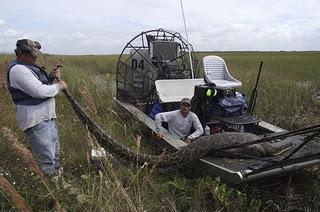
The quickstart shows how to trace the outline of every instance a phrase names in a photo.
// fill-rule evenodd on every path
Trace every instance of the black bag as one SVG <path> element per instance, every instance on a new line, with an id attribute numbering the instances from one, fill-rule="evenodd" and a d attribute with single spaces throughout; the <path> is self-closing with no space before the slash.
<path id="1" fill-rule="evenodd" d="M 209 115 L 212 116 L 233 116 L 242 115 L 247 109 L 248 108 L 247 103 L 247 99 L 244 95 L 240 94 L 238 94 L 236 95 L 219 99 L 216 103 L 212 104 L 212 107 L 210 108 Z"/>

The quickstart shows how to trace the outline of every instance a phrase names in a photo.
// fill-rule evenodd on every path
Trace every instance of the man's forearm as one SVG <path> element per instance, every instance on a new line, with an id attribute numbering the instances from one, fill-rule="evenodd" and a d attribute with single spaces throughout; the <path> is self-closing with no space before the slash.
<path id="1" fill-rule="evenodd" d="M 159 133 L 161 132 L 161 128 L 162 124 L 161 116 L 162 115 L 158 114 L 155 116 L 155 120 L 156 132 Z"/>
<path id="2" fill-rule="evenodd" d="M 48 85 L 44 84 L 37 79 L 31 71 L 27 70 L 21 70 L 21 73 L 18 72 L 18 70 L 13 70 L 11 71 L 10 80 L 11 81 L 13 87 L 21 90 L 27 94 L 33 97 L 38 98 L 43 98 L 52 97 L 56 95 L 59 91 L 60 90 L 58 85 L 54 84 L 55 85 Z"/>
<path id="3" fill-rule="evenodd" d="M 201 124 L 201 123 L 197 117 L 195 117 L 193 121 L 193 126 L 195 130 L 196 131 L 187 137 L 193 140 L 199 137 L 204 133 L 203 128 Z"/>
<path id="4" fill-rule="evenodd" d="M 199 137 L 203 134 L 203 130 L 199 129 L 196 130 L 196 131 L 187 137 L 187 138 L 191 138 L 189 139 L 193 140 Z"/>

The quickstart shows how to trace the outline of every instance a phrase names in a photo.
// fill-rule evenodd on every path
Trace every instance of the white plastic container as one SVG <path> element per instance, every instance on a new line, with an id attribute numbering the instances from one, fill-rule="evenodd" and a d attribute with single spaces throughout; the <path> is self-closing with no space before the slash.
<path id="1" fill-rule="evenodd" d="M 204 129 L 204 134 L 206 135 L 210 135 L 210 128 L 207 124 Z"/>

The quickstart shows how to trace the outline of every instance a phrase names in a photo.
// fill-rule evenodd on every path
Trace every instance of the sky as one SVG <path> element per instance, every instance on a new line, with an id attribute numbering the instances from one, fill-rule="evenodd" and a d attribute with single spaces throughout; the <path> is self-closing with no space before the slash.
<path id="1" fill-rule="evenodd" d="M 113 0 L 35 0 L 31 1 L 11 0 L 0 0 L 0 52 L 7 52 L 12 53 L 18 39 L 27 38 L 41 42 L 43 52 L 53 54 L 119 54 L 129 40 L 143 31 L 161 28 L 181 33 L 186 38 L 180 0 Z M 182 0 L 185 14 L 189 42 L 193 45 L 195 51 L 303 51 L 320 50 L 320 0 L 226 0 L 222 1 L 212 0 Z"/>

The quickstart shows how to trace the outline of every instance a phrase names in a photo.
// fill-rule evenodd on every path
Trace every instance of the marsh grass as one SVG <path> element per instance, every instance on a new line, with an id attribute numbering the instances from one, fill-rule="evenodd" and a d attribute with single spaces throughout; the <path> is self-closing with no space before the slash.
<path id="1" fill-rule="evenodd" d="M 35 211 L 42 210 L 48 210 L 48 196 L 53 195 L 65 210 L 98 211 L 262 211 L 279 211 L 300 208 L 307 208 L 311 210 L 319 208 L 320 186 L 319 169 L 315 167 L 293 177 L 281 177 L 237 187 L 224 184 L 208 176 L 196 177 L 190 177 L 189 170 L 182 171 L 178 170 L 169 174 L 155 172 L 152 167 L 144 166 L 138 166 L 136 162 L 119 165 L 113 164 L 108 156 L 102 160 L 102 171 L 97 173 L 90 164 L 88 155 L 92 147 L 98 147 L 97 142 L 89 136 L 87 130 L 77 118 L 66 98 L 61 94 L 56 97 L 57 107 L 58 123 L 61 145 L 62 163 L 64 167 L 64 181 L 56 187 L 50 185 L 50 193 L 42 181 L 33 177 L 19 161 L 14 153 L 1 145 L 0 152 L 1 159 L 0 166 L 10 176 L 8 181 L 15 186 L 17 191 Z M 197 54 L 199 59 L 208 54 L 216 54 L 221 56 L 225 59 L 232 74 L 243 82 L 242 91 L 249 96 L 255 83 L 260 60 L 264 60 L 264 64 L 258 89 L 259 94 L 255 113 L 260 117 L 283 128 L 291 129 L 319 123 L 319 105 L 312 100 L 312 94 L 320 85 L 319 69 L 320 65 L 320 52 L 202 52 Z M 111 135 L 138 152 L 148 151 L 159 155 L 159 150 L 153 146 L 150 130 L 135 120 L 122 119 L 115 107 L 113 101 L 115 90 L 115 69 L 118 55 L 102 56 L 76 56 L 44 55 L 40 60 L 49 70 L 58 64 L 63 64 L 62 77 L 67 83 L 70 91 L 99 124 Z M 28 143 L 16 124 L 14 107 L 12 103 L 5 84 L 5 63 L 13 59 L 13 55 L 0 55 L 0 103 L 1 111 L 0 126 L 5 126 L 9 128 L 16 134 L 19 141 L 29 147 Z M 12 206 L 5 193 L 0 192 L 1 210 L 9 210 Z"/>
<path id="2" fill-rule="evenodd" d="M 0 188 L 10 197 L 11 201 L 12 202 L 14 207 L 21 211 L 32 211 L 32 210 L 29 205 L 28 205 L 23 197 L 18 193 L 17 192 L 11 184 L 7 181 L 5 177 L 1 176 L 0 177 Z"/>

